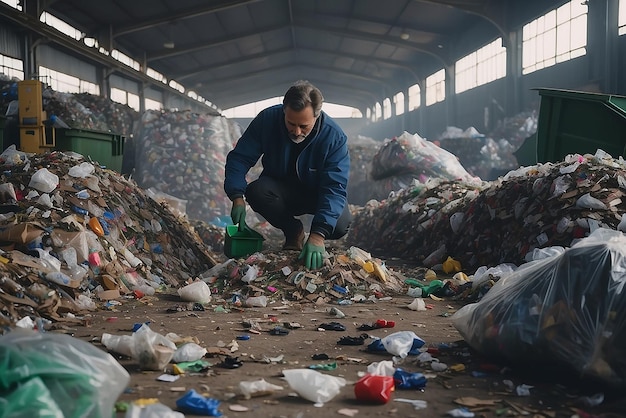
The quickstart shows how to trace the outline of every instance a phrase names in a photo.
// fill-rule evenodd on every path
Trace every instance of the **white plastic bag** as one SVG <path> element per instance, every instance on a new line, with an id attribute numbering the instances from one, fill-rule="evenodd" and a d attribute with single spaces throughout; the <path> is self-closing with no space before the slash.
<path id="1" fill-rule="evenodd" d="M 183 362 L 195 361 L 203 358 L 207 351 L 206 349 L 195 343 L 190 342 L 180 346 L 176 351 L 173 356 L 172 360 L 176 363 Z"/>
<path id="2" fill-rule="evenodd" d="M 379 362 L 374 362 L 368 365 L 367 370 L 368 374 L 380 376 L 393 376 L 396 370 L 392 361 L 386 360 Z"/>
<path id="3" fill-rule="evenodd" d="M 186 301 L 195 302 L 203 304 L 211 302 L 211 291 L 207 284 L 203 281 L 199 280 L 188 285 L 178 289 L 178 293 L 181 298 Z"/>
<path id="4" fill-rule="evenodd" d="M 253 381 L 241 381 L 239 384 L 239 388 L 241 393 L 245 399 L 249 399 L 252 397 L 268 395 L 276 391 L 283 390 L 282 386 L 275 385 L 265 381 L 264 379 Z"/>
<path id="5" fill-rule="evenodd" d="M 73 166 L 69 169 L 68 174 L 73 177 L 83 178 L 91 174 L 95 171 L 95 167 L 90 163 L 86 162 L 84 162 L 77 166 Z"/>
<path id="6" fill-rule="evenodd" d="M 420 339 L 414 332 L 410 331 L 401 331 L 389 335 L 381 339 L 381 342 L 388 353 L 404 358 L 405 358 L 411 350 L 415 339 Z"/>
<path id="7" fill-rule="evenodd" d="M 167 406 L 161 403 L 149 404 L 142 407 L 135 404 L 131 402 L 130 406 L 126 412 L 125 418 L 183 418 L 186 416 L 180 412 L 174 411 Z"/>
<path id="8" fill-rule="evenodd" d="M 33 174 L 29 183 L 29 187 L 31 187 L 37 190 L 45 193 L 49 193 L 53 191 L 58 186 L 59 182 L 59 177 L 45 168 L 41 168 Z"/>
<path id="9" fill-rule="evenodd" d="M 315 406 L 323 406 L 323 404 L 333 399 L 340 391 L 342 387 L 346 385 L 346 380 L 342 378 L 324 374 L 311 369 L 292 369 L 290 370 L 283 370 L 283 374 L 289 385 L 301 397 L 315 403 Z"/>

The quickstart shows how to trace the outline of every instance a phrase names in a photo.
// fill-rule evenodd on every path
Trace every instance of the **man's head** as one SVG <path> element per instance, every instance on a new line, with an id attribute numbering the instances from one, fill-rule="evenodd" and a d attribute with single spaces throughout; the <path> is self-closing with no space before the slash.
<path id="1" fill-rule="evenodd" d="M 297 81 L 286 93 L 283 100 L 283 106 L 285 117 L 285 123 L 291 140 L 296 143 L 302 142 L 314 127 L 316 121 L 320 114 L 323 101 L 323 97 L 321 93 L 317 88 L 307 81 Z"/>

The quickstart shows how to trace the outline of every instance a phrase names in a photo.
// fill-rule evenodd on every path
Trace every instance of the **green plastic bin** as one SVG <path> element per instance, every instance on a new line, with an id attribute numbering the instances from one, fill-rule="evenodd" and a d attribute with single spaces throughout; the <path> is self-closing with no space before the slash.
<path id="1" fill-rule="evenodd" d="M 582 154 L 588 153 L 594 154 L 598 148 L 610 154 L 615 158 L 621 156 L 626 157 L 626 97 L 621 96 L 565 90 L 537 88 L 541 98 L 537 130 L 537 154 L 538 162 L 554 162 L 561 161 L 566 155 L 575 153 Z"/>
<path id="2" fill-rule="evenodd" d="M 247 256 L 256 252 L 261 251 L 264 238 L 261 234 L 251 229 L 244 229 L 243 231 L 239 231 L 237 225 L 227 225 L 226 230 L 224 246 L 224 254 L 230 258 L 238 258 Z"/>
<path id="3" fill-rule="evenodd" d="M 56 128 L 56 149 L 60 151 L 71 151 L 82 154 L 88 159 L 90 159 L 109 169 L 121 172 L 124 148 L 125 137 L 114 133 L 82 129 L 76 129 Z"/>

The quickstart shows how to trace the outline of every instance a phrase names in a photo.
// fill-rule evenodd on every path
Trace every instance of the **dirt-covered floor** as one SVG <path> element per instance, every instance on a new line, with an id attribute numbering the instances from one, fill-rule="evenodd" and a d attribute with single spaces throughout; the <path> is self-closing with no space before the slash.
<path id="1" fill-rule="evenodd" d="M 605 393 L 605 400 L 600 406 L 590 407 L 585 404 L 585 397 L 599 393 L 597 387 L 578 385 L 557 375 L 540 376 L 540 370 L 529 370 L 523 374 L 492 363 L 467 348 L 451 322 L 450 315 L 462 305 L 454 301 L 425 299 L 429 309 L 417 312 L 406 307 L 414 298 L 400 295 L 375 303 L 357 303 L 347 306 L 281 303 L 271 303 L 267 307 L 232 309 L 228 312 L 216 312 L 216 305 L 206 305 L 204 311 L 189 309 L 174 292 L 140 299 L 122 299 L 122 304 L 110 310 L 92 313 L 85 325 L 66 329 L 68 333 L 105 349 L 99 341 L 102 334 L 129 335 L 136 325 L 149 322 L 151 330 L 163 334 L 174 333 L 183 338 L 196 338 L 199 345 L 210 350 L 205 358 L 212 366 L 197 373 L 185 373 L 173 382 L 158 381 L 160 375 L 173 372 L 171 363 L 162 371 L 142 371 L 131 358 L 114 355 L 132 376 L 129 386 L 119 398 L 120 404 L 155 399 L 176 411 L 176 400 L 192 389 L 203 395 L 220 401 L 219 411 L 225 416 L 298 417 L 354 416 L 361 417 L 395 416 L 400 417 L 428 417 L 447 416 L 447 412 L 465 405 L 481 417 L 527 416 L 532 417 L 572 417 L 578 412 L 580 417 L 591 417 L 583 412 L 605 416 L 626 416 L 625 403 L 617 396 Z M 360 337 L 364 332 L 372 336 L 383 337 L 399 331 L 412 331 L 426 343 L 435 358 L 449 367 L 446 371 L 434 372 L 428 364 L 419 364 L 414 356 L 408 356 L 399 367 L 407 371 L 423 373 L 428 379 L 424 390 L 395 390 L 386 404 L 369 404 L 356 399 L 353 386 L 371 363 L 391 360 L 391 355 L 365 351 L 372 338 L 357 346 L 339 345 L 337 341 L 346 336 Z M 282 370 L 323 366 L 333 370 L 319 370 L 325 374 L 343 377 L 347 383 L 334 398 L 320 407 L 296 395 L 282 377 Z M 284 387 L 268 395 L 245 399 L 240 395 L 239 382 L 260 380 Z M 368 331 L 357 330 L 359 326 L 373 323 L 379 319 L 395 322 L 394 328 L 380 328 Z M 239 368 L 223 368 L 232 340 L 237 343 L 238 349 L 229 355 L 241 363 Z M 345 331 L 319 330 L 320 325 L 338 321 L 346 327 Z M 272 335 L 268 332 L 278 325 L 292 327 L 287 335 Z M 519 396 L 516 392 L 519 385 L 530 385 L 530 396 Z M 418 410 L 408 400 L 426 400 L 426 408 Z M 250 333 L 245 325 L 258 324 L 262 330 L 258 333 Z M 329 360 L 315 360 L 313 355 L 327 354 Z M 333 308 L 338 308 L 346 317 L 339 318 Z M 237 338 L 245 335 L 250 336 L 247 340 Z"/>

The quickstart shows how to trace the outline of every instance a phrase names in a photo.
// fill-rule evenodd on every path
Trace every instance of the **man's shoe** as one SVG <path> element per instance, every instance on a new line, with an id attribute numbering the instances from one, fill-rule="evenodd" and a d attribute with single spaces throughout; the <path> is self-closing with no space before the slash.
<path id="1" fill-rule="evenodd" d="M 290 237 L 286 237 L 285 243 L 282 250 L 289 250 L 302 251 L 304 244 L 305 234 L 304 229 L 300 229 L 296 236 Z"/>

